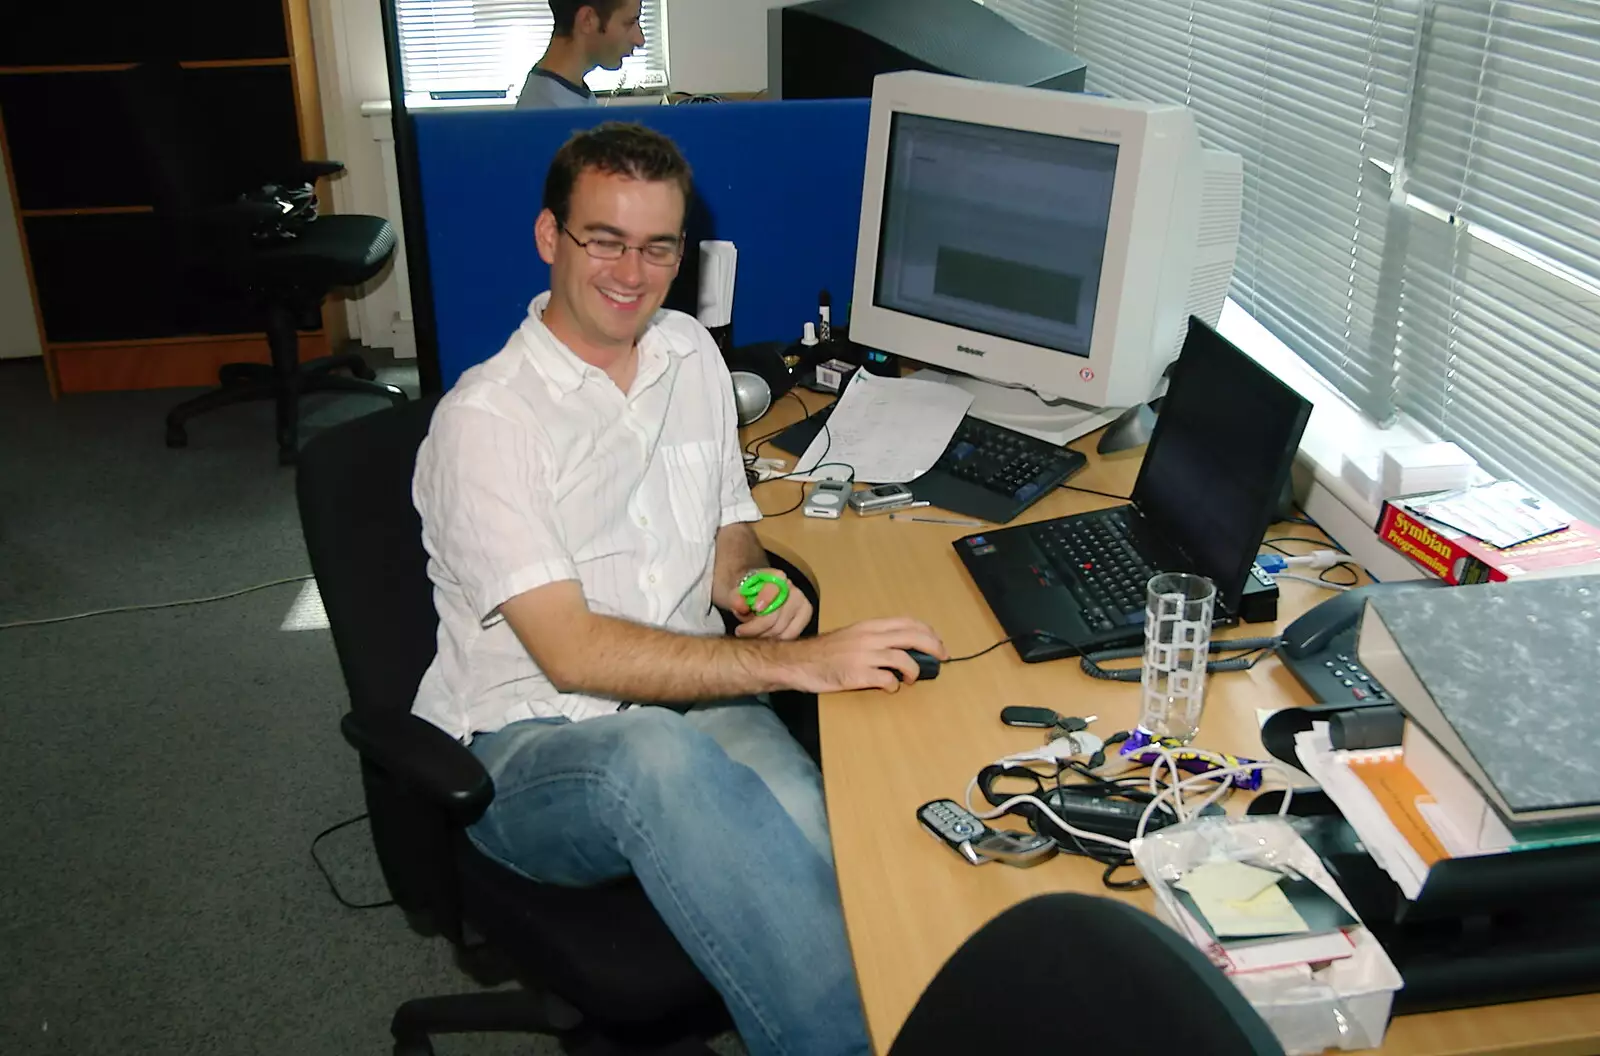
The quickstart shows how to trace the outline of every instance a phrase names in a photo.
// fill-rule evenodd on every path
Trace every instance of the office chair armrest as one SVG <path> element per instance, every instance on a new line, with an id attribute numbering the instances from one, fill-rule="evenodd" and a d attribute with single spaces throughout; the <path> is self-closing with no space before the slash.
<path id="1" fill-rule="evenodd" d="M 342 734 L 364 759 L 420 795 L 448 812 L 456 823 L 466 827 L 481 816 L 494 795 L 493 781 L 476 757 L 464 746 L 438 727 L 408 712 L 376 714 L 350 713 L 341 720 Z"/>
<path id="2" fill-rule="evenodd" d="M 309 183 L 326 176 L 333 176 L 345 170 L 343 162 L 332 160 L 302 160 L 288 170 L 280 182 L 286 184 Z"/>

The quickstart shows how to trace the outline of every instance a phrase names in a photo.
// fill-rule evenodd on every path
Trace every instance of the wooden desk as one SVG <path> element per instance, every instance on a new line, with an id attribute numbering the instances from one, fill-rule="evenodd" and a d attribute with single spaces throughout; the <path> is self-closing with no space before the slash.
<path id="1" fill-rule="evenodd" d="M 940 796 L 958 799 L 979 768 L 1004 755 L 1039 744 L 1038 732 L 1003 726 L 997 716 L 1003 705 L 1043 705 L 1065 714 L 1101 717 L 1090 729 L 1106 732 L 1129 728 L 1137 718 L 1137 687 L 1089 679 L 1072 660 L 1027 666 L 1007 646 L 980 658 L 946 667 L 936 681 L 916 684 L 894 695 L 868 693 L 824 695 L 819 704 L 826 793 L 844 911 L 873 1045 L 885 1053 L 928 981 L 964 940 L 1005 908 L 1041 892 L 1070 890 L 1124 897 L 1149 910 L 1154 899 L 1147 891 L 1119 896 L 1101 887 L 1101 865 L 1065 854 L 1032 870 L 969 866 L 927 836 L 912 818 L 917 805 Z M 939 632 L 953 655 L 969 655 L 1005 636 L 949 544 L 970 529 L 845 515 L 840 521 L 805 518 L 797 511 L 760 524 L 763 543 L 804 571 L 821 592 L 820 624 L 824 631 L 870 617 L 906 614 L 924 619 Z M 1600 1054 L 1600 994 L 1576 997 L 1398 1018 L 1390 1027 L 1383 1052 L 1407 1056 L 1491 1053 Z M 1199 744 L 1260 757 L 1257 710 L 1310 703 L 1289 672 L 1271 658 L 1247 672 L 1222 675 L 1210 682 Z M 1092 459 L 1072 483 L 1121 495 L 1130 493 L 1140 453 Z M 1018 523 L 1114 505 L 1096 496 L 1063 490 L 1038 503 Z M 1305 583 L 1283 582 L 1279 628 L 1329 594 Z M 803 486 L 796 482 L 773 482 L 755 489 L 762 509 L 778 513 L 796 504 Z M 795 401 L 785 400 L 748 433 L 757 436 L 798 417 Z M 1260 636 L 1266 628 L 1257 625 L 1225 631 L 1227 637 Z M 1307 534 L 1301 526 L 1283 526 L 1282 534 Z"/>

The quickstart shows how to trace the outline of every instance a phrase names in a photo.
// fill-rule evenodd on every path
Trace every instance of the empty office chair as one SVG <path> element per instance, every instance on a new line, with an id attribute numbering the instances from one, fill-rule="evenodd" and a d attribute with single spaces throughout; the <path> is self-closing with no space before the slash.
<path id="1" fill-rule="evenodd" d="M 278 165 L 288 171 L 229 172 L 217 162 L 221 152 L 208 143 L 204 117 L 191 102 L 181 69 L 173 63 L 145 63 L 124 74 L 124 100 L 142 150 L 159 220 L 175 259 L 179 281 L 220 298 L 243 295 L 250 302 L 270 348 L 270 363 L 233 363 L 220 368 L 220 387 L 177 405 L 166 416 L 166 444 L 172 447 L 187 446 L 186 421 L 197 415 L 236 403 L 268 399 L 276 402 L 276 428 L 280 463 L 293 463 L 298 450 L 298 397 L 310 391 L 349 392 L 381 397 L 397 404 L 407 399 L 399 388 L 374 382 L 375 374 L 357 354 L 336 354 L 300 363 L 297 331 L 302 322 L 315 323 L 316 310 L 333 289 L 355 287 L 378 275 L 395 250 L 396 234 L 384 218 L 362 215 L 324 215 L 299 228 L 294 238 L 261 237 L 278 210 L 268 201 L 241 201 L 239 197 L 269 184 L 292 187 L 343 171 L 340 162 L 288 159 Z M 353 378 L 330 373 L 339 369 L 350 369 Z"/>
<path id="2" fill-rule="evenodd" d="M 1165 1050 L 1221 1056 L 1283 1056 L 1283 1050 L 1270 1029 L 1229 979 L 1188 942 L 1150 914 L 1116 900 L 1093 895 L 1063 893 L 1038 896 L 1008 909 L 969 938 L 951 957 L 922 994 L 892 1046 L 888 1056 L 937 1056 L 1041 1048 L 1088 1053 Z"/>
<path id="3" fill-rule="evenodd" d="M 574 1052 L 602 1053 L 613 1040 L 649 1046 L 724 1029 L 729 1021 L 720 1000 L 667 929 L 635 881 L 578 890 L 533 883 L 478 853 L 462 831 L 483 812 L 495 793 L 490 777 L 467 748 L 410 712 L 415 690 L 435 651 L 437 621 L 410 487 L 417 450 L 426 433 L 436 397 L 345 422 L 308 442 L 299 464 L 298 497 L 303 530 L 351 701 L 341 729 L 358 752 L 375 849 L 388 887 L 413 922 L 437 931 L 465 950 L 481 942 L 512 965 L 527 988 L 408 1000 L 391 1021 L 397 1056 L 430 1054 L 429 1033 L 505 1030 L 559 1034 Z"/>

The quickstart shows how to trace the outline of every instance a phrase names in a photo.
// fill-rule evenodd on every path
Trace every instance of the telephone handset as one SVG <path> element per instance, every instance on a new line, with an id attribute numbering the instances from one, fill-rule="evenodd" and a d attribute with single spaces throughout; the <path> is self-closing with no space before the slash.
<path id="1" fill-rule="evenodd" d="M 1400 743 L 1404 722 L 1403 714 L 1385 688 L 1364 669 L 1357 654 L 1357 638 L 1367 599 L 1375 594 L 1445 586 L 1441 581 L 1431 579 L 1375 583 L 1341 592 L 1308 611 L 1285 629 L 1278 657 L 1317 703 L 1305 708 L 1286 708 L 1269 718 L 1262 730 L 1262 743 L 1273 757 L 1298 766 L 1294 736 L 1319 721 L 1327 723 L 1334 748 L 1369 748 Z"/>
<path id="2" fill-rule="evenodd" d="M 1375 594 L 1445 586 L 1440 580 L 1426 579 L 1375 583 L 1344 591 L 1318 605 L 1290 624 L 1284 631 L 1279 657 L 1316 701 L 1357 706 L 1393 704 L 1392 698 L 1361 668 L 1356 653 L 1357 635 L 1367 599 Z"/>

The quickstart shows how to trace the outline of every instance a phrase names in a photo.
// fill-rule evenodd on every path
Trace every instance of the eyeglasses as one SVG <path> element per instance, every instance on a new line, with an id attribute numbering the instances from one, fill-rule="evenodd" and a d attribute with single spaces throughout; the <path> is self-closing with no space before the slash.
<path id="1" fill-rule="evenodd" d="M 560 230 L 591 257 L 598 260 L 614 261 L 622 258 L 629 249 L 637 251 L 643 261 L 649 264 L 665 267 L 675 265 L 681 260 L 685 246 L 681 239 L 654 241 L 641 246 L 635 246 L 616 239 L 596 238 L 585 241 L 577 238 L 564 224 L 558 223 Z"/>

